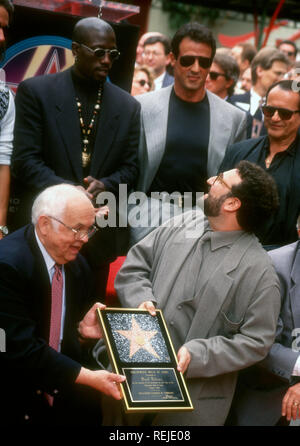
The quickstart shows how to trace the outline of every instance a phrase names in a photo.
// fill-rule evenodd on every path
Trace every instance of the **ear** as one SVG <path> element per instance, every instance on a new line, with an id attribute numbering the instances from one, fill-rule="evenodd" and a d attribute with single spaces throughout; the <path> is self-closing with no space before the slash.
<path id="1" fill-rule="evenodd" d="M 241 201 L 236 197 L 229 197 L 224 201 L 223 206 L 224 210 L 228 212 L 237 212 L 237 211 L 241 206 Z"/>
<path id="2" fill-rule="evenodd" d="M 75 58 L 78 54 L 79 47 L 80 45 L 76 42 L 72 42 L 72 53 Z"/>
<path id="3" fill-rule="evenodd" d="M 176 60 L 175 56 L 171 51 L 169 55 L 168 54 L 169 60 L 169 62 L 173 68 L 175 66 Z"/>
<path id="4" fill-rule="evenodd" d="M 265 70 L 260 66 L 259 65 L 256 69 L 256 72 L 257 78 L 261 78 L 262 77 Z"/>
<path id="5" fill-rule="evenodd" d="M 234 80 L 232 79 L 228 79 L 230 80 L 227 80 L 225 85 L 226 89 L 229 89 L 234 82 Z"/>
<path id="6" fill-rule="evenodd" d="M 39 217 L 37 224 L 39 230 L 43 236 L 47 236 L 47 235 L 49 231 L 52 227 L 52 224 L 47 216 L 42 215 L 42 216 Z"/>

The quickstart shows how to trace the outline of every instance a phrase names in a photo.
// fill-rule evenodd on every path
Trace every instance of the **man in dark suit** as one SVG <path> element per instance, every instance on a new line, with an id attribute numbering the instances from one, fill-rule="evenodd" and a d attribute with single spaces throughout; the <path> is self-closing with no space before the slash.
<path id="1" fill-rule="evenodd" d="M 268 89 L 272 84 L 282 79 L 288 70 L 288 61 L 285 55 L 275 48 L 262 48 L 256 55 L 252 61 L 251 66 L 252 87 L 250 91 L 243 94 L 231 96 L 229 103 L 230 102 L 248 113 L 247 126 L 247 138 L 257 137 L 266 133 L 263 123 L 263 118 L 260 106 L 261 106 Z"/>
<path id="2" fill-rule="evenodd" d="M 219 171 L 234 168 L 239 161 L 246 160 L 256 163 L 273 176 L 277 184 L 280 201 L 280 206 L 274 217 L 266 222 L 264 230 L 261 234 L 257 234 L 260 238 L 261 243 L 270 249 L 294 242 L 298 239 L 296 226 L 298 217 L 300 213 L 300 143 L 299 139 L 300 113 L 300 94 L 294 89 L 292 80 L 283 80 L 272 85 L 269 89 L 266 96 L 266 104 L 263 108 L 264 121 L 268 134 L 257 138 L 248 139 L 243 142 L 235 144 L 228 148 Z"/>
<path id="3" fill-rule="evenodd" d="M 162 35 L 152 36 L 147 39 L 144 44 L 143 62 L 150 70 L 154 76 L 154 91 L 174 84 L 174 77 L 168 73 L 167 68 L 170 64 L 171 59 L 170 58 L 171 47 L 170 40 L 166 36 Z"/>
<path id="4" fill-rule="evenodd" d="M 111 25 L 97 18 L 91 17 L 80 20 L 74 28 L 72 50 L 76 60 L 72 68 L 57 74 L 32 78 L 20 83 L 16 98 L 16 119 L 13 157 L 12 162 L 13 173 L 22 190 L 21 203 L 15 225 L 18 227 L 28 222 L 33 197 L 46 187 L 64 182 L 83 187 L 90 198 L 94 200 L 99 192 L 107 191 L 117 195 L 120 184 L 126 184 L 130 190 L 137 178 L 137 150 L 139 135 L 139 103 L 126 92 L 106 80 L 108 74 L 113 62 L 119 55 L 116 45 L 116 37 Z M 89 248 L 88 258 L 93 267 L 97 268 L 101 257 L 114 257 L 110 246 L 108 255 L 104 255 L 105 236 L 99 241 L 96 236 Z"/>
<path id="5" fill-rule="evenodd" d="M 102 371 L 90 370 L 84 358 L 83 344 L 89 342 L 91 328 L 96 329 L 96 337 L 101 336 L 99 328 L 97 333 L 96 307 L 103 308 L 102 304 L 96 303 L 90 270 L 85 260 L 78 252 L 94 232 L 95 211 L 90 201 L 83 192 L 73 186 L 63 184 L 48 188 L 39 195 L 34 203 L 32 211 L 32 225 L 27 225 L 0 241 L 0 326 L 6 337 L 6 349 L 0 356 L 1 363 L 0 398 L 1 424 L 38 423 L 61 424 L 76 423 L 100 423 L 99 391 L 119 400 L 120 396 L 116 383 L 125 380 L 121 376 Z"/>

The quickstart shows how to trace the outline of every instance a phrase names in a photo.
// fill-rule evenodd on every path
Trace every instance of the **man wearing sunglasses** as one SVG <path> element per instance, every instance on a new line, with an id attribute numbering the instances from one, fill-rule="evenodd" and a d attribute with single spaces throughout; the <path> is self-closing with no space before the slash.
<path id="1" fill-rule="evenodd" d="M 174 86 L 170 86 L 155 92 L 151 92 L 137 98 L 142 106 L 142 135 L 139 148 L 140 162 L 140 171 L 137 190 L 145 192 L 150 196 L 153 192 L 159 193 L 166 192 L 170 194 L 176 191 L 183 197 L 186 192 L 193 195 L 193 201 L 197 192 L 205 192 L 207 188 L 206 179 L 216 173 L 224 156 L 227 147 L 234 142 L 241 140 L 245 137 L 246 118 L 244 113 L 219 98 L 205 89 L 205 84 L 216 50 L 216 43 L 211 31 L 204 26 L 194 22 L 182 26 L 176 33 L 172 41 L 171 63 L 174 71 Z M 161 208 L 153 203 L 154 208 L 152 214 L 152 228 L 148 223 L 148 204 L 153 205 L 149 200 L 141 210 L 141 227 L 132 229 L 132 243 L 136 242 L 153 229 L 156 224 L 156 214 L 154 209 Z M 159 204 L 164 207 L 164 202 Z"/>
<path id="2" fill-rule="evenodd" d="M 218 96 L 222 99 L 230 101 L 230 96 L 233 95 L 235 86 L 239 78 L 239 69 L 238 65 L 236 61 L 232 56 L 224 54 L 216 54 L 213 61 L 209 74 L 206 81 L 206 88 L 210 91 Z"/>
<path id="3" fill-rule="evenodd" d="M 290 68 L 292 68 L 296 61 L 297 54 L 298 50 L 296 45 L 295 42 L 288 40 L 284 40 L 282 41 L 281 41 L 277 48 L 286 55 L 290 62 Z"/>
<path id="4" fill-rule="evenodd" d="M 238 94 L 234 95 L 230 98 L 230 102 L 241 109 L 247 111 L 247 138 L 256 137 L 266 134 L 266 130 L 264 126 L 264 120 L 260 107 L 265 97 L 268 88 L 274 83 L 283 79 L 288 70 L 289 62 L 286 56 L 276 48 L 266 47 L 260 50 L 253 59 L 251 63 L 251 72 L 252 88 L 247 92 L 243 94 Z"/>
<path id="5" fill-rule="evenodd" d="M 84 345 L 89 348 L 92 344 L 88 345 L 89 332 L 93 326 L 97 331 L 96 309 L 105 307 L 97 301 L 89 266 L 79 252 L 95 232 L 95 212 L 92 204 L 84 192 L 72 185 L 62 184 L 47 188 L 35 199 L 32 211 L 32 223 L 11 234 L 0 242 L 0 327 L 6 332 L 6 352 L 1 354 L 1 381 L 0 385 L 1 403 L 0 412 L 2 425 L 18 424 L 33 425 L 37 424 L 58 425 L 99 423 L 100 409 L 98 400 L 101 392 L 118 399 L 120 395 L 116 383 L 124 380 L 122 376 L 99 371 L 93 371 L 85 360 Z"/>
<path id="6" fill-rule="evenodd" d="M 108 23 L 95 17 L 90 17 L 78 21 L 74 28 L 72 39 L 72 51 L 75 58 L 74 66 L 58 74 L 35 77 L 27 80 L 20 84 L 16 97 L 16 120 L 13 162 L 13 171 L 21 191 L 21 204 L 14 221 L 14 226 L 20 226 L 29 221 L 30 208 L 34 196 L 48 186 L 63 182 L 73 184 L 84 189 L 91 200 L 95 203 L 97 195 L 104 190 L 117 195 L 119 190 L 119 184 L 124 183 L 130 189 L 136 180 L 137 172 L 137 149 L 139 137 L 139 123 L 140 105 L 131 95 L 112 83 L 106 80 L 112 66 L 119 56 L 114 30 Z M 114 238 L 108 240 L 105 229 L 97 234 L 87 249 L 87 255 L 93 267 L 98 268 L 99 263 L 115 255 Z M 105 258 L 100 257 L 106 250 Z"/>
<path id="7" fill-rule="evenodd" d="M 267 135 L 257 138 L 250 139 L 232 146 L 227 152 L 220 170 L 232 168 L 241 160 L 248 160 L 256 163 L 271 174 L 277 183 L 280 200 L 280 207 L 274 217 L 266 222 L 263 232 L 259 234 L 261 242 L 269 249 L 297 241 L 298 237 L 296 226 L 298 216 L 300 212 L 300 144 L 299 137 L 300 115 L 300 97 L 299 92 L 291 80 L 284 80 L 276 83 L 269 88 L 266 97 L 266 103 L 262 107 Z"/>

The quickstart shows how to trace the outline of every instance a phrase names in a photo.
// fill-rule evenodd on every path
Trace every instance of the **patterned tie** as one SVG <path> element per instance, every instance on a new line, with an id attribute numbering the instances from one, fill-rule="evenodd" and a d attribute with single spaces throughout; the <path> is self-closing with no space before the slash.
<path id="1" fill-rule="evenodd" d="M 59 350 L 60 338 L 61 325 L 62 305 L 63 283 L 62 269 L 61 265 L 56 264 L 54 265 L 55 271 L 52 279 L 51 298 L 51 313 L 50 326 L 49 345 L 53 348 L 58 351 Z"/>
<path id="2" fill-rule="evenodd" d="M 62 269 L 61 264 L 54 264 L 55 271 L 52 278 L 51 295 L 51 316 L 50 323 L 49 346 L 58 351 L 60 342 L 61 321 L 62 307 L 63 282 Z M 53 407 L 54 397 L 46 393 L 45 394 L 46 399 L 51 407 Z"/>

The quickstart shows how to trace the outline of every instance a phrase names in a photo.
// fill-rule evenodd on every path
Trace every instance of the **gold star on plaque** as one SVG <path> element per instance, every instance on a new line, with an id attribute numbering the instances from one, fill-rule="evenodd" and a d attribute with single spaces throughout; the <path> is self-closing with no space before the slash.
<path id="1" fill-rule="evenodd" d="M 159 359 L 159 356 L 153 348 L 150 341 L 156 334 L 158 330 L 147 331 L 143 330 L 132 315 L 132 326 L 131 330 L 116 330 L 116 332 L 127 338 L 130 342 L 130 350 L 129 357 L 131 358 L 135 353 L 141 349 L 143 349 L 155 357 Z"/>

